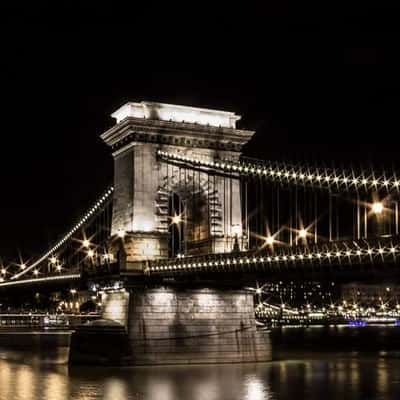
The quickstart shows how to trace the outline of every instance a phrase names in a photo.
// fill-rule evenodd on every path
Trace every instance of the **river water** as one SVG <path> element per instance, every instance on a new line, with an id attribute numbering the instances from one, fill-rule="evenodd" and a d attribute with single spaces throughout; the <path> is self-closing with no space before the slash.
<path id="1" fill-rule="evenodd" d="M 67 399 L 146 400 L 217 400 L 306 399 L 341 400 L 400 399 L 400 327 L 382 327 L 343 328 L 332 327 L 289 328 L 274 331 L 272 335 L 272 361 L 263 363 L 189 366 L 142 367 L 120 368 L 88 367 L 70 367 L 58 364 L 65 354 L 30 353 L 23 351 L 0 350 L 0 400 L 63 400 Z"/>

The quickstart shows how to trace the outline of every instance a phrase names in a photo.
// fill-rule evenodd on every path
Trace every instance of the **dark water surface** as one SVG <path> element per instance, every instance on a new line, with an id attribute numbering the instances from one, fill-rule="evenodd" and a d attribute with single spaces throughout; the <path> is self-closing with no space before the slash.
<path id="1" fill-rule="evenodd" d="M 144 367 L 124 368 L 70 367 L 56 363 L 65 358 L 64 349 L 50 355 L 42 350 L 40 354 L 21 351 L 0 350 L 0 400 L 36 400 L 95 399 L 118 400 L 132 399 L 149 400 L 217 400 L 305 399 L 339 400 L 400 399 L 400 353 L 396 347 L 400 331 L 398 327 L 345 328 L 313 328 L 304 329 L 292 328 L 276 333 L 272 336 L 272 347 L 273 361 L 263 363 L 191 366 Z M 335 342 L 343 344 L 352 343 L 343 349 L 332 347 Z"/>

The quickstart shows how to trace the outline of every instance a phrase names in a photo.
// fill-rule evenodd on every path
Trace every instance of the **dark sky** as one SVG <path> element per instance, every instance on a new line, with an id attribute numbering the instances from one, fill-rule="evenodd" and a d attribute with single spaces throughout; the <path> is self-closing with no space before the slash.
<path id="1" fill-rule="evenodd" d="M 168 1 L 162 7 L 153 1 L 146 9 L 116 3 L 110 8 L 99 2 L 86 2 L 86 8 L 70 6 L 68 2 L 38 2 L 33 6 L 0 6 L 0 94 L 1 98 L 0 211 L 0 254 L 9 259 L 16 256 L 19 248 L 25 258 L 45 249 L 54 236 L 66 229 L 112 180 L 112 159 L 98 135 L 114 124 L 109 114 L 127 101 L 149 100 L 230 110 L 243 116 L 240 127 L 257 130 L 256 137 L 246 149 L 247 155 L 276 159 L 341 160 L 348 163 L 373 161 L 378 166 L 382 163 L 398 165 L 400 86 L 399 38 L 399 10 L 387 3 L 363 1 L 344 8 L 335 3 L 322 9 L 321 3 L 290 5 L 283 1 L 262 2 L 268 4 L 225 7 L 198 2 L 175 10 Z"/>

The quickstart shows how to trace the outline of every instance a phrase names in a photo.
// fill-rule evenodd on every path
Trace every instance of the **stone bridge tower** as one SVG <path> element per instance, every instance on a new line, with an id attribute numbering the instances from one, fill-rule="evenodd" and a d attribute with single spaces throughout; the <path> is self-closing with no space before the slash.
<path id="1" fill-rule="evenodd" d="M 111 148 L 115 163 L 112 236 L 124 231 L 124 248 L 126 256 L 125 268 L 129 271 L 141 270 L 144 260 L 149 260 L 168 257 L 168 231 L 171 220 L 169 201 L 171 195 L 176 193 L 185 205 L 185 213 L 183 218 L 186 254 L 201 254 L 227 252 L 232 251 L 235 236 L 242 237 L 242 220 L 239 179 L 230 179 L 228 191 L 224 189 L 227 179 L 217 176 L 210 180 L 207 173 L 186 171 L 160 161 L 156 155 L 159 150 L 201 159 L 205 161 L 212 161 L 216 159 L 238 159 L 243 145 L 253 136 L 254 132 L 236 129 L 236 122 L 241 118 L 231 112 L 149 102 L 127 103 L 113 113 L 112 117 L 116 119 L 116 125 L 100 136 Z"/>
<path id="2" fill-rule="evenodd" d="M 110 240 L 120 252 L 120 269 L 126 278 L 124 290 L 103 292 L 103 318 L 119 322 L 128 338 L 131 364 L 152 364 L 264 361 L 270 358 L 269 346 L 256 330 L 254 313 L 253 294 L 241 289 L 240 282 L 224 282 L 220 278 L 213 281 L 177 281 L 152 279 L 151 274 L 143 276 L 145 261 L 168 257 L 170 250 L 172 198 L 183 204 L 183 225 L 179 225 L 185 239 L 185 254 L 202 254 L 233 251 L 235 236 L 242 237 L 242 222 L 239 179 L 212 175 L 203 170 L 183 168 L 159 158 L 158 151 L 171 153 L 208 161 L 219 159 L 238 159 L 243 145 L 252 137 L 253 132 L 236 129 L 236 122 L 240 117 L 230 112 L 147 102 L 125 104 L 112 114 L 117 124 L 101 136 L 111 148 L 115 163 L 112 233 Z"/>

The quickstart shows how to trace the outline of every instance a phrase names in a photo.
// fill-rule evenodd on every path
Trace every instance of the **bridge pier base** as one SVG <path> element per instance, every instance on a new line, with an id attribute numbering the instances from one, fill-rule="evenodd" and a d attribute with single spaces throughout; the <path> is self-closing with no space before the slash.
<path id="1" fill-rule="evenodd" d="M 256 331 L 253 300 L 253 295 L 241 290 L 203 289 L 178 289 L 170 286 L 170 288 L 134 289 L 130 291 L 128 308 L 126 305 L 126 297 L 116 293 L 107 294 L 104 306 L 106 317 L 111 318 L 108 304 L 112 304 L 118 321 L 122 323 L 125 319 L 132 358 L 132 365 L 186 364 L 248 362 L 271 360 L 271 354 L 268 334 Z M 117 306 L 120 300 L 122 305 Z"/>

